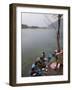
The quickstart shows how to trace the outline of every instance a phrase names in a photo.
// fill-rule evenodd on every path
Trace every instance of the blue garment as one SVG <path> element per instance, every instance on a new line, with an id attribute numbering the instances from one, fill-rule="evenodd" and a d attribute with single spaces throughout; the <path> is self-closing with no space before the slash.
<path id="1" fill-rule="evenodd" d="M 32 64 L 32 68 L 35 68 L 35 64 Z"/>
<path id="2" fill-rule="evenodd" d="M 40 69 L 39 69 L 35 72 L 37 73 L 36 76 L 42 76 L 43 75 L 43 71 Z"/>
<path id="3" fill-rule="evenodd" d="M 33 71 L 37 74 L 34 76 L 42 76 L 43 75 L 43 71 L 37 66 L 38 65 L 32 64 L 32 67 Z"/>
<path id="4" fill-rule="evenodd" d="M 50 61 L 52 57 L 52 54 L 48 54 L 48 61 Z"/>

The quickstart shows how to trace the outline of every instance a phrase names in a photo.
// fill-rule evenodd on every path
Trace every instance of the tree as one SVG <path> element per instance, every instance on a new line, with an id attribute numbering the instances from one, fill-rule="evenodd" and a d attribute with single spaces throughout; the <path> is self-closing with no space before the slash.
<path id="1" fill-rule="evenodd" d="M 58 26 L 57 37 L 57 47 L 59 53 L 60 51 L 60 26 L 61 16 L 63 15 L 59 14 L 58 17 Z"/>

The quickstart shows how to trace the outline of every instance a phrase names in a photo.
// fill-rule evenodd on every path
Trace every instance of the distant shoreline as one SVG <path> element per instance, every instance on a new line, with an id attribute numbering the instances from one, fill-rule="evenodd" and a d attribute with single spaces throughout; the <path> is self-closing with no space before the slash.
<path id="1" fill-rule="evenodd" d="M 21 27 L 23 29 L 29 29 L 27 28 L 32 29 L 48 29 L 48 27 L 44 27 L 34 26 L 27 26 L 29 25 L 22 24 Z"/>

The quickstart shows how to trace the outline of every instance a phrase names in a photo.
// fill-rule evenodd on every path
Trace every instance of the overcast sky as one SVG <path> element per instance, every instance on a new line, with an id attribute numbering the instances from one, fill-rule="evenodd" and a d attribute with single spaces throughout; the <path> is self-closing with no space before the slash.
<path id="1" fill-rule="evenodd" d="M 42 14 L 28 13 L 22 13 L 22 24 L 26 24 L 30 26 L 35 26 L 46 27 L 52 23 L 58 20 L 58 17 L 57 16 L 59 15 L 55 14 Z"/>

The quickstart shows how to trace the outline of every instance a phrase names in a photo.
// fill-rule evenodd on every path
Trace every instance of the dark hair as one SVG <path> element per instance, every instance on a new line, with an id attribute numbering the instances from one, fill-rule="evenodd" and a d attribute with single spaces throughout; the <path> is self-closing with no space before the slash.
<path id="1" fill-rule="evenodd" d="M 34 68 L 32 68 L 32 71 L 36 69 Z"/>
<path id="2" fill-rule="evenodd" d="M 45 52 L 43 52 L 43 57 L 45 57 Z"/>
<path id="3" fill-rule="evenodd" d="M 40 57 L 40 60 L 43 60 L 43 57 Z"/>
<path id="4" fill-rule="evenodd" d="M 40 59 L 39 61 L 36 61 L 35 64 L 36 66 L 39 62 L 41 65 L 41 63 Z"/>
<path id="5" fill-rule="evenodd" d="M 52 53 L 52 56 L 55 56 L 55 53 Z"/>

